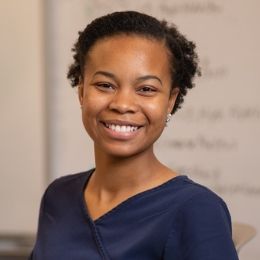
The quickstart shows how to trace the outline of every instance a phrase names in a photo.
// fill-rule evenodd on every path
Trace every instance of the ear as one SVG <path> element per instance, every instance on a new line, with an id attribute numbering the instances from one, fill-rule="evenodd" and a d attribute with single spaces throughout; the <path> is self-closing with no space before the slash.
<path id="1" fill-rule="evenodd" d="M 83 84 L 80 84 L 78 87 L 78 96 L 81 107 L 83 104 L 84 89 Z"/>
<path id="2" fill-rule="evenodd" d="M 179 93 L 179 89 L 178 87 L 174 87 L 171 91 L 169 99 L 168 107 L 167 112 L 168 114 L 171 113 L 174 106 Z"/>

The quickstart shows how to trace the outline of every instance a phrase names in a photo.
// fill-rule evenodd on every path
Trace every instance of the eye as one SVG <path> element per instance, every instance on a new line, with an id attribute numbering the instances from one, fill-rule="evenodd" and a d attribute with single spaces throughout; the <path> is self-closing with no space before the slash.
<path id="1" fill-rule="evenodd" d="M 139 88 L 137 92 L 141 94 L 141 95 L 150 96 L 154 95 L 157 91 L 156 88 L 149 86 L 144 86 L 140 88 Z"/>
<path id="2" fill-rule="evenodd" d="M 99 82 L 95 84 L 98 89 L 102 91 L 109 91 L 109 92 L 114 90 L 115 87 L 110 83 L 106 82 Z"/>

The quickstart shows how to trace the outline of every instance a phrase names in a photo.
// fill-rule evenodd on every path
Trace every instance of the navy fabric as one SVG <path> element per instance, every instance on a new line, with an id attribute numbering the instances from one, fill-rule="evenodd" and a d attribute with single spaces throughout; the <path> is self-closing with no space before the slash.
<path id="1" fill-rule="evenodd" d="M 232 260 L 238 259 L 231 237 L 231 219 L 227 208 L 223 200 L 210 190 L 190 180 L 187 176 L 181 175 L 174 178 L 159 186 L 133 196 L 120 204 L 113 209 L 94 221 L 89 216 L 85 205 L 83 192 L 93 171 L 90 171 L 62 177 L 53 182 L 47 189 L 42 199 L 39 218 L 37 238 L 31 257 L 32 260 L 116 260 Z"/>

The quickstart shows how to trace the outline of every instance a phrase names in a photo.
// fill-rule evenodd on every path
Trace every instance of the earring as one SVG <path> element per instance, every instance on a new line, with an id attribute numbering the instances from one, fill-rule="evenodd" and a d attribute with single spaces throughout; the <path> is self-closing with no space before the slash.
<path id="1" fill-rule="evenodd" d="M 167 113 L 166 124 L 165 124 L 167 128 L 168 125 L 169 120 L 170 121 L 172 114 L 170 112 L 168 115 Z"/>

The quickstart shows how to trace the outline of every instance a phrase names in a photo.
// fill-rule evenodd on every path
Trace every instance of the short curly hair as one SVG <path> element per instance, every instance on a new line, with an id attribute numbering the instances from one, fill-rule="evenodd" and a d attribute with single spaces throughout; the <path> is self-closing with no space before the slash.
<path id="1" fill-rule="evenodd" d="M 72 49 L 74 62 L 70 66 L 67 75 L 72 87 L 78 86 L 82 82 L 84 74 L 84 69 L 86 65 L 86 57 L 90 49 L 98 40 L 116 35 L 124 34 L 131 35 L 138 35 L 162 41 L 164 41 L 165 45 L 170 52 L 170 57 L 172 85 L 172 89 L 179 87 L 179 93 L 172 111 L 172 115 L 176 110 L 180 108 L 188 89 L 194 88 L 194 78 L 196 74 L 200 76 L 200 69 L 198 65 L 198 57 L 195 51 L 195 44 L 191 41 L 187 40 L 186 37 L 179 32 L 175 25 L 171 24 L 170 25 L 164 20 L 160 21 L 149 15 L 134 11 L 124 11 L 122 12 L 116 12 L 97 18 L 87 25 L 83 31 L 79 32 L 79 36 L 77 41 Z"/>

